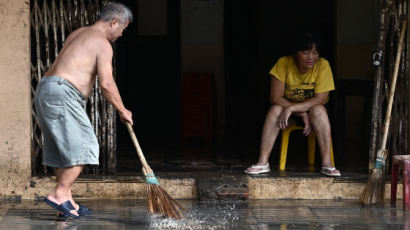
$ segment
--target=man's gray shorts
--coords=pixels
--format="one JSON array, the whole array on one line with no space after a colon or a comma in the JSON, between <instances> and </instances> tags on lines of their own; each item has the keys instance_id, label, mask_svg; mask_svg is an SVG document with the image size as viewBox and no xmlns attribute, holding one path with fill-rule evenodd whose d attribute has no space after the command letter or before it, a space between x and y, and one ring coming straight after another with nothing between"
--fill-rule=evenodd
<instances>
[{"instance_id":1,"label":"man's gray shorts","mask_svg":"<svg viewBox=\"0 0 410 230\"><path fill-rule=\"evenodd\" d=\"M35 97L35 103L37 119L44 137L43 156L43 165L58 168L64 168L79 165L84 165L88 164L95 165L99 165L99 145L92 126L84 109L85 100L79 91L70 83L64 79L56 76L43 77L38 84Z\"/></svg>"}]
</instances>

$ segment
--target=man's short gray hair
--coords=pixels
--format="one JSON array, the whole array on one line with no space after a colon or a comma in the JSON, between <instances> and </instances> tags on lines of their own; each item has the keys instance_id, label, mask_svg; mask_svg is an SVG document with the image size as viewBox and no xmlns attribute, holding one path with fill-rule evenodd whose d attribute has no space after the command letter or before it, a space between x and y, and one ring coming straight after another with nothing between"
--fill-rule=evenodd
<instances>
[{"instance_id":1,"label":"man's short gray hair","mask_svg":"<svg viewBox=\"0 0 410 230\"><path fill-rule=\"evenodd\" d=\"M121 24L123 24L127 22L127 20L130 24L133 20L133 15L131 11L128 7L121 3L114 1L109 1L101 11L99 19L108 22L116 18L120 21Z\"/></svg>"}]
</instances>

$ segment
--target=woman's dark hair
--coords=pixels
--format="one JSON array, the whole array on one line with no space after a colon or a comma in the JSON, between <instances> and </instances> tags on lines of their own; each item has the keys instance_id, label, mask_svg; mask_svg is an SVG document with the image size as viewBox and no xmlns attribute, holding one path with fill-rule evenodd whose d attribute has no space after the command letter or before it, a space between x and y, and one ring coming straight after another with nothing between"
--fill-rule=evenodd
<instances>
[{"instance_id":1,"label":"woman's dark hair","mask_svg":"<svg viewBox=\"0 0 410 230\"><path fill-rule=\"evenodd\" d=\"M309 33L303 33L296 36L294 48L294 54L295 54L299 51L311 50L313 47L314 44L316 47L316 49L320 54L321 50L321 43L319 39L313 35Z\"/></svg>"}]
</instances>

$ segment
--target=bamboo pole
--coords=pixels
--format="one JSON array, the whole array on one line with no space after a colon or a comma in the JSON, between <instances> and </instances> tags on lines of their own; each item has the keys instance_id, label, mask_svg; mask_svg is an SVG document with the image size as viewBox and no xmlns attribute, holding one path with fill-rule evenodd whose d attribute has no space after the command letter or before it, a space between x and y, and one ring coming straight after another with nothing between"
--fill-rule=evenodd
<instances>
[{"instance_id":1,"label":"bamboo pole","mask_svg":"<svg viewBox=\"0 0 410 230\"><path fill-rule=\"evenodd\" d=\"M51 11L52 17L52 23L53 31L54 49L54 60L58 55L58 45L57 28L57 12L56 5L55 1L52 1L52 13Z\"/></svg>"},{"instance_id":2,"label":"bamboo pole","mask_svg":"<svg viewBox=\"0 0 410 230\"><path fill-rule=\"evenodd\" d=\"M405 126L407 130L407 136L406 141L407 139L407 143L406 147L407 149L406 153L409 154L408 151L409 151L410 135L409 133L410 129L410 94L409 89L410 91L409 74L409 69L408 71L409 63L409 55L410 55L408 47L409 47L410 27L410 23L408 23L407 26L407 35L406 48L407 48L405 64L406 62L406 75L405 73L406 78L407 94L408 94L406 98L407 100L407 107L406 105L407 111L406 122L407 122L406 126ZM407 10L406 18L409 20L410 5L409 5L407 1L406 0L407 6L406 8Z\"/></svg>"},{"instance_id":3,"label":"bamboo pole","mask_svg":"<svg viewBox=\"0 0 410 230\"><path fill-rule=\"evenodd\" d=\"M385 6L380 10L378 38L377 48L377 52L381 55L380 60L381 63L376 67L375 76L375 84L373 94L372 116L371 127L371 135L369 154L369 170L372 170L374 167L376 155L376 151L378 148L377 143L379 143L379 137L381 122L381 113L382 91L382 81L384 73L385 59L385 54L386 52L385 47L388 27L389 25L389 18L392 2L390 1L384 1Z\"/></svg>"},{"instance_id":4,"label":"bamboo pole","mask_svg":"<svg viewBox=\"0 0 410 230\"><path fill-rule=\"evenodd\" d=\"M387 135L389 127L392 107L392 102L393 100L396 87L397 76L399 68L401 56L401 52L402 50L405 33L407 26L407 22L405 19L402 24L402 31L400 37L398 48L398 52L395 61L393 76L391 84L391 88L389 93L388 104L385 120L383 135L381 146L381 149L385 149L387 141Z\"/></svg>"}]
</instances>

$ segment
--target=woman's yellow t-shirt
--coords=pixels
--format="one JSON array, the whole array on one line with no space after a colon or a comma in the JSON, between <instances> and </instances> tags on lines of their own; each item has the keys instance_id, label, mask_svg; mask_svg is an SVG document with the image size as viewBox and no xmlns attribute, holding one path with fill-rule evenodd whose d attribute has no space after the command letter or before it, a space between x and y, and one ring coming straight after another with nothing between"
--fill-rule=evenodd
<instances>
[{"instance_id":1,"label":"woman's yellow t-shirt","mask_svg":"<svg viewBox=\"0 0 410 230\"><path fill-rule=\"evenodd\" d=\"M303 74L299 72L295 58L292 56L286 56L280 58L273 67L270 71L270 74L285 84L285 98L292 102L302 102L314 96L314 93L318 93L327 92L335 89L332 72L329 64L327 60L323 58L319 58L318 62L309 70Z\"/></svg>"}]
</instances>

